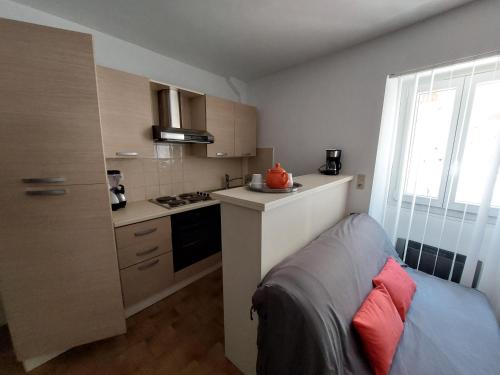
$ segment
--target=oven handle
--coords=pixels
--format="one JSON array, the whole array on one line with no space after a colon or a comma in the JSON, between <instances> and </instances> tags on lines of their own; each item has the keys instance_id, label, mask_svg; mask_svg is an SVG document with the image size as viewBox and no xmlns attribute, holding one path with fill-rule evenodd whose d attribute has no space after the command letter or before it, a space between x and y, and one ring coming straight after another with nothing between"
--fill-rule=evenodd
<instances>
[{"instance_id":1,"label":"oven handle","mask_svg":"<svg viewBox=\"0 0 500 375\"><path fill-rule=\"evenodd\" d=\"M189 243L183 245L182 248L192 247L191 246L193 245L201 242L202 241L198 239L190 242L187 242Z\"/></svg>"}]
</instances>

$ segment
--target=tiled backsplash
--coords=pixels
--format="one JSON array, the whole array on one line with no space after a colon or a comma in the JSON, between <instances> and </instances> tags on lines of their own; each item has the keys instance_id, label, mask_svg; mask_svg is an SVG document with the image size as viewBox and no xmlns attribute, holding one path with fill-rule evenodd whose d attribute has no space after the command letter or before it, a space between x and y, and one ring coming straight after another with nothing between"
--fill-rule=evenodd
<instances>
[{"instance_id":1,"label":"tiled backsplash","mask_svg":"<svg viewBox=\"0 0 500 375\"><path fill-rule=\"evenodd\" d=\"M144 158L124 159L106 159L107 169L116 169L121 171L124 177L122 182L125 187L128 201L138 201L166 195L172 195L189 192L223 188L224 176L226 172L231 178L242 177L242 159L237 158L219 159L203 158L192 156L188 145L161 144L156 146L157 159Z\"/></svg>"}]
</instances>

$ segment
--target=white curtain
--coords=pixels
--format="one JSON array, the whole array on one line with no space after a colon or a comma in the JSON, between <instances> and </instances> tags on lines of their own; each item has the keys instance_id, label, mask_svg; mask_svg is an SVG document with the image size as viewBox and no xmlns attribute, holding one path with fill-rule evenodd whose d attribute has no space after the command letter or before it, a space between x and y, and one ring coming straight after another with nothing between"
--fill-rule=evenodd
<instances>
[{"instance_id":1,"label":"white curtain","mask_svg":"<svg viewBox=\"0 0 500 375\"><path fill-rule=\"evenodd\" d=\"M500 218L500 181L499 172L500 154L500 56L494 56L404 75L389 77L387 82L370 208L370 214L383 225L404 259L411 266L470 287L474 286L486 294L500 319Z\"/></svg>"}]
</instances>

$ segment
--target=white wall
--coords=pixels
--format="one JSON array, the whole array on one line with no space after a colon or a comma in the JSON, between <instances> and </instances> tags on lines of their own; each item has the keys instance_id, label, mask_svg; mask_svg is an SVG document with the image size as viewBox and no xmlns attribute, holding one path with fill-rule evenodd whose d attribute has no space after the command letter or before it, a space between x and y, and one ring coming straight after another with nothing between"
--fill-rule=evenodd
<instances>
[{"instance_id":1,"label":"white wall","mask_svg":"<svg viewBox=\"0 0 500 375\"><path fill-rule=\"evenodd\" d=\"M145 76L155 80L202 92L232 100L239 100L238 96L231 87L228 80L237 87L240 92L242 101L245 102L247 97L247 88L245 83L234 78L223 77L178 61L133 44L56 16L7 0L0 0L0 17L67 29L93 34L96 64L102 65Z\"/></svg>"},{"instance_id":2,"label":"white wall","mask_svg":"<svg viewBox=\"0 0 500 375\"><path fill-rule=\"evenodd\" d=\"M352 184L348 206L349 211L368 211L370 190L376 154L386 79L387 75L403 72L500 49L500 1L481 0L427 21L346 50L263 78L249 83L250 100L259 107L260 122L258 142L259 147L275 146L275 159L283 164L285 168L297 174L312 173L324 160L324 149L334 147L343 149L343 174L367 173L366 190L356 190Z\"/></svg>"}]
</instances>

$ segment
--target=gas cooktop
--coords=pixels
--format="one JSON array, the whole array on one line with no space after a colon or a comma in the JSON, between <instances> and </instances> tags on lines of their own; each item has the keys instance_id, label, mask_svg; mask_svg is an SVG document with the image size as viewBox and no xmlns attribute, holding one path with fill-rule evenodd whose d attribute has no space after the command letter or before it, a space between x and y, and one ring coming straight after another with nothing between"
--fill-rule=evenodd
<instances>
[{"instance_id":1,"label":"gas cooktop","mask_svg":"<svg viewBox=\"0 0 500 375\"><path fill-rule=\"evenodd\" d=\"M190 193L186 193L178 195L172 196L165 196L152 199L150 201L161 206L169 209L200 202L202 201L211 200L209 193L203 192L194 192Z\"/></svg>"}]
</instances>

